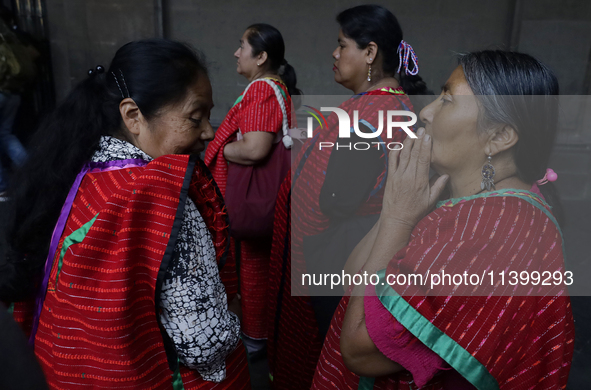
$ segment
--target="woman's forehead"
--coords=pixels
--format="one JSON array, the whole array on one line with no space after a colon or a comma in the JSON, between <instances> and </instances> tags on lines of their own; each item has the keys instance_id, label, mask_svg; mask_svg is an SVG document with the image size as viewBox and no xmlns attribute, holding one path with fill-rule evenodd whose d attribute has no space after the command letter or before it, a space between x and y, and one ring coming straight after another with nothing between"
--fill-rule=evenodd
<instances>
[{"instance_id":1,"label":"woman's forehead","mask_svg":"<svg viewBox=\"0 0 591 390\"><path fill-rule=\"evenodd\" d=\"M462 67L458 65L454 70L447 81L443 88L443 90L452 94L453 95L474 95L466 80L464 72Z\"/></svg>"}]
</instances>

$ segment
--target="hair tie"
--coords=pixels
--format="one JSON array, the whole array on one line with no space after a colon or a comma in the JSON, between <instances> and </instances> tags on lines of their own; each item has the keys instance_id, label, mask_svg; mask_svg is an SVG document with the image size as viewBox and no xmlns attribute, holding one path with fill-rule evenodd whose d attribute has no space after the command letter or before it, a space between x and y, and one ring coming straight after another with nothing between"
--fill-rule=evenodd
<instances>
[{"instance_id":1,"label":"hair tie","mask_svg":"<svg viewBox=\"0 0 591 390\"><path fill-rule=\"evenodd\" d=\"M92 76L94 75L103 73L105 70L103 66L101 65L97 65L95 69L89 69L88 72L88 76Z\"/></svg>"},{"instance_id":2,"label":"hair tie","mask_svg":"<svg viewBox=\"0 0 591 390\"><path fill-rule=\"evenodd\" d=\"M556 181L558 176L552 169L548 168L545 173L544 177L536 182L539 185L543 185L549 182L553 182Z\"/></svg>"},{"instance_id":3,"label":"hair tie","mask_svg":"<svg viewBox=\"0 0 591 390\"><path fill-rule=\"evenodd\" d=\"M399 58L399 65L397 73L401 72L402 65L404 64L404 70L407 75L417 75L419 71L418 59L411 45L403 40L402 39L398 48ZM413 65L412 69L409 69L409 60L412 59Z\"/></svg>"}]
</instances>

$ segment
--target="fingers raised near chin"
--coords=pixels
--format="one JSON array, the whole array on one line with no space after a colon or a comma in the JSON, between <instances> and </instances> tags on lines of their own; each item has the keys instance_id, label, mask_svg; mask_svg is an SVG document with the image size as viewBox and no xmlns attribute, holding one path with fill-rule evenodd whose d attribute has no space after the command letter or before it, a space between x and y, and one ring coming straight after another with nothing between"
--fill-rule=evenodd
<instances>
[{"instance_id":1,"label":"fingers raised near chin","mask_svg":"<svg viewBox=\"0 0 591 390\"><path fill-rule=\"evenodd\" d=\"M416 141L412 138L408 137L403 141L403 147L401 151L399 160L398 169L402 171L406 170L407 167L412 153L413 146L415 142Z\"/></svg>"}]
</instances>

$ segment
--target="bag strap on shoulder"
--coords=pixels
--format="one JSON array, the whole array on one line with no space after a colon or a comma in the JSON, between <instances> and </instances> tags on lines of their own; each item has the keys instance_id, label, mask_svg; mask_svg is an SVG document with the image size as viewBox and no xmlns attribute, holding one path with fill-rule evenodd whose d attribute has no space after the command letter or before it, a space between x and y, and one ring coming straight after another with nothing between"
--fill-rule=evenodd
<instances>
[{"instance_id":1,"label":"bag strap on shoulder","mask_svg":"<svg viewBox=\"0 0 591 390\"><path fill-rule=\"evenodd\" d=\"M282 128L283 134L282 140L284 145L289 150L293 144L292 138L289 134L289 127L287 117L287 113L285 103L287 99L284 92L269 78L261 78L253 81L247 86L242 95L238 97L238 98L234 104L234 106L240 103L250 87L255 83L260 81L265 82L274 90L277 99L282 112L283 120Z\"/></svg>"}]
</instances>

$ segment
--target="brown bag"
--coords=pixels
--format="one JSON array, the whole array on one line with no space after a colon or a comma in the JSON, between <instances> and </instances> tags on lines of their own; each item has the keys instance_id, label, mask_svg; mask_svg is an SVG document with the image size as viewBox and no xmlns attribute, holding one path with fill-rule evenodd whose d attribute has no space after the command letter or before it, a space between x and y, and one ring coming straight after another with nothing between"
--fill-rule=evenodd
<instances>
[{"instance_id":1,"label":"brown bag","mask_svg":"<svg viewBox=\"0 0 591 390\"><path fill-rule=\"evenodd\" d=\"M274 144L268 157L261 163L253 166L249 166L233 163L229 163L225 200L230 222L230 235L238 240L268 237L272 235L275 205L280 186L289 171L291 160L290 148L293 143L289 133L285 104L280 90L273 82L266 79L252 81L254 82L265 81L274 89L283 113L283 138ZM245 96L251 82L242 96Z\"/></svg>"}]
</instances>

